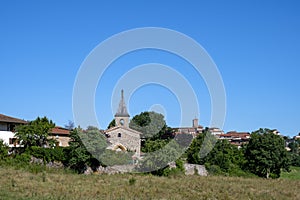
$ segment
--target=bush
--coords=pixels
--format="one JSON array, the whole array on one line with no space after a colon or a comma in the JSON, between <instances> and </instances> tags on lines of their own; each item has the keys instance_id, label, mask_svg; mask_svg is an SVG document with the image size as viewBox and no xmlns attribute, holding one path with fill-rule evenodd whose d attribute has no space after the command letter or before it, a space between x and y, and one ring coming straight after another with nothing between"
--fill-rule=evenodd
<instances>
[{"instance_id":1,"label":"bush","mask_svg":"<svg viewBox=\"0 0 300 200\"><path fill-rule=\"evenodd\" d=\"M210 175L226 175L226 173L224 173L218 165L210 165L209 163L205 163L205 166L207 170Z\"/></svg>"},{"instance_id":2,"label":"bush","mask_svg":"<svg viewBox=\"0 0 300 200\"><path fill-rule=\"evenodd\" d=\"M3 160L7 158L8 156L8 146L4 144L3 140L0 140L0 160Z\"/></svg>"},{"instance_id":3,"label":"bush","mask_svg":"<svg viewBox=\"0 0 300 200\"><path fill-rule=\"evenodd\" d=\"M59 161L63 162L66 160L64 152L63 147L47 148L37 147L35 146L30 148L29 152L33 157L43 159L44 163L52 161Z\"/></svg>"}]
</instances>

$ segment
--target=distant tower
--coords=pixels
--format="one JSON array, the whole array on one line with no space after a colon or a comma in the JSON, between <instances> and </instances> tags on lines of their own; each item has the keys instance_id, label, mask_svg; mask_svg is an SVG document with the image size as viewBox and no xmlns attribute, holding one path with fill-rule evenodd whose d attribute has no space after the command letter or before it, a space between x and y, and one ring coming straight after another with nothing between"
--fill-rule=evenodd
<instances>
[{"instance_id":1,"label":"distant tower","mask_svg":"<svg viewBox=\"0 0 300 200\"><path fill-rule=\"evenodd\" d=\"M199 126L199 122L197 118L196 118L194 119L193 120L193 128L197 128Z\"/></svg>"},{"instance_id":2,"label":"distant tower","mask_svg":"<svg viewBox=\"0 0 300 200\"><path fill-rule=\"evenodd\" d=\"M115 120L116 126L120 126L128 128L129 126L129 120L130 116L127 111L126 105L124 99L124 92L122 88L121 93L121 98L118 109L117 113L115 115Z\"/></svg>"}]
</instances>

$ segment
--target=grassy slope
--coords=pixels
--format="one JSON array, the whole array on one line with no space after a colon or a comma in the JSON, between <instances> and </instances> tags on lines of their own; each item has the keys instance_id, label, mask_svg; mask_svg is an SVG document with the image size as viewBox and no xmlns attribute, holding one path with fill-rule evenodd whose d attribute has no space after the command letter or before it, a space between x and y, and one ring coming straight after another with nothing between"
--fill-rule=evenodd
<instances>
[{"instance_id":1,"label":"grassy slope","mask_svg":"<svg viewBox=\"0 0 300 200\"><path fill-rule=\"evenodd\" d=\"M132 175L128 174L124 175L83 175L69 174L62 171L51 173L41 173L35 174L18 170L0 167L0 199L300 199L300 193L297 192L300 186L300 181L280 179L276 180L270 180L255 178L216 177L185 176L173 178L146 176L136 174ZM137 179L133 185L128 184L131 178Z\"/></svg>"}]
</instances>

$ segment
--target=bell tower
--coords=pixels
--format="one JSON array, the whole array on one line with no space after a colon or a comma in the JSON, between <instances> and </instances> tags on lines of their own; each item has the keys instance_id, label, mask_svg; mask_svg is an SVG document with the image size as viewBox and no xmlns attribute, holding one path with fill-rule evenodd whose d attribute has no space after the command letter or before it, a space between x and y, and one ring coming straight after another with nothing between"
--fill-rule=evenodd
<instances>
[{"instance_id":1,"label":"bell tower","mask_svg":"<svg viewBox=\"0 0 300 200\"><path fill-rule=\"evenodd\" d=\"M130 115L128 114L124 98L124 92L122 88L121 93L121 98L117 112L115 115L115 120L116 126L120 126L122 127L129 128L129 121Z\"/></svg>"}]
</instances>

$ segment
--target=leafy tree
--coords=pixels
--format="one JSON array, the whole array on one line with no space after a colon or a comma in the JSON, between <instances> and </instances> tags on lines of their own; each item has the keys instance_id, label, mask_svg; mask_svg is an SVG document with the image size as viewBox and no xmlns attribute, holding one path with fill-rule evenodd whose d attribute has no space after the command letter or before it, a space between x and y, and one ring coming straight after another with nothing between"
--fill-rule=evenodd
<instances>
[{"instance_id":1,"label":"leafy tree","mask_svg":"<svg viewBox=\"0 0 300 200\"><path fill-rule=\"evenodd\" d=\"M287 153L285 149L285 141L279 136L272 133L272 130L268 129L259 129L251 134L251 138L245 150L246 166L251 172L259 176L268 178L271 177L277 178L280 177L280 173L283 168L289 170L289 161Z\"/></svg>"},{"instance_id":2,"label":"leafy tree","mask_svg":"<svg viewBox=\"0 0 300 200\"><path fill-rule=\"evenodd\" d=\"M154 137L159 138L159 136L163 134L167 128L165 120L163 115L155 112L142 112L141 114L134 116L130 122L129 127L142 133L142 138L152 138Z\"/></svg>"},{"instance_id":3,"label":"leafy tree","mask_svg":"<svg viewBox=\"0 0 300 200\"><path fill-rule=\"evenodd\" d=\"M292 150L290 152L294 154L298 154L299 152L299 143L296 141L292 141L294 142L290 142L288 145L288 147Z\"/></svg>"},{"instance_id":4,"label":"leafy tree","mask_svg":"<svg viewBox=\"0 0 300 200\"><path fill-rule=\"evenodd\" d=\"M186 152L186 155L188 163L197 164L201 164L203 165L206 161L206 157L208 154L213 148L216 142L216 139L209 131L207 127L203 132L204 133L199 134L192 142L190 146Z\"/></svg>"},{"instance_id":5,"label":"leafy tree","mask_svg":"<svg viewBox=\"0 0 300 200\"><path fill-rule=\"evenodd\" d=\"M291 161L291 165L294 166L300 166L300 159L299 144L299 140L295 140L291 142L288 145L288 146L291 150L289 152L290 159Z\"/></svg>"},{"instance_id":6,"label":"leafy tree","mask_svg":"<svg viewBox=\"0 0 300 200\"><path fill-rule=\"evenodd\" d=\"M186 150L181 148L179 144L174 140L170 140L172 141L168 142L164 140L156 140L148 143L147 144L145 149L143 150L148 151L148 152L142 160L138 170L142 172L151 172L152 174L159 175L163 175L163 171L167 169L169 163L178 159L182 154L182 153Z\"/></svg>"},{"instance_id":7,"label":"leafy tree","mask_svg":"<svg viewBox=\"0 0 300 200\"><path fill-rule=\"evenodd\" d=\"M158 150L162 148L167 144L168 144L168 141L166 140L156 139L158 140L146 140L145 144L144 145L141 150L146 153L153 152Z\"/></svg>"},{"instance_id":8,"label":"leafy tree","mask_svg":"<svg viewBox=\"0 0 300 200\"><path fill-rule=\"evenodd\" d=\"M107 128L108 129L109 129L116 126L115 119L113 119L109 124Z\"/></svg>"},{"instance_id":9,"label":"leafy tree","mask_svg":"<svg viewBox=\"0 0 300 200\"><path fill-rule=\"evenodd\" d=\"M37 146L42 147L53 143L54 145L54 141L52 139L48 139L49 131L50 133L51 129L55 127L55 124L50 120L46 117L41 118L39 116L38 118L33 121L32 121L27 124L18 126L17 129L16 136L19 140L22 146L23 144L25 148L33 146Z\"/></svg>"},{"instance_id":10,"label":"leafy tree","mask_svg":"<svg viewBox=\"0 0 300 200\"><path fill-rule=\"evenodd\" d=\"M218 140L216 144L212 150L208 155L206 159L206 166L218 166L221 172L230 173L231 171L235 171L240 170L241 172L241 167L244 163L244 159L243 152L240 150L235 146L229 143L229 141L225 140Z\"/></svg>"},{"instance_id":11,"label":"leafy tree","mask_svg":"<svg viewBox=\"0 0 300 200\"><path fill-rule=\"evenodd\" d=\"M101 134L99 130L92 129L85 132L80 128L74 128L70 133L70 137L71 139L69 143L69 147L67 147L66 152L68 156L66 165L73 169L79 173L83 173L88 166L90 166L94 169L101 164L99 160L103 153L107 145L105 137Z\"/></svg>"}]
</instances>

